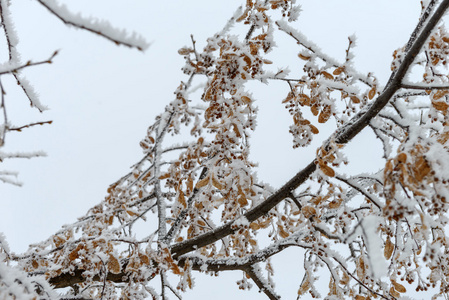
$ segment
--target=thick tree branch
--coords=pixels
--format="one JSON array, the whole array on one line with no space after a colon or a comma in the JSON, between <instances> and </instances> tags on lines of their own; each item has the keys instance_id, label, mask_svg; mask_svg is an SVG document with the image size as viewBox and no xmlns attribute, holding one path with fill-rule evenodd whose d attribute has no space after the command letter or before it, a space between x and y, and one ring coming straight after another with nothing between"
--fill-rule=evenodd
<instances>
[{"instance_id":1,"label":"thick tree branch","mask_svg":"<svg viewBox=\"0 0 449 300\"><path fill-rule=\"evenodd\" d=\"M64 273L56 277L49 279L49 283L55 288L63 288L75 285L76 284L84 282L86 280L83 274L86 270L77 269L72 274L68 273ZM126 282L127 280L126 274L122 273L118 274L108 273L106 276L106 280L118 283L122 282ZM93 276L93 281L101 281L102 279L99 275Z\"/></svg>"}]
</instances>

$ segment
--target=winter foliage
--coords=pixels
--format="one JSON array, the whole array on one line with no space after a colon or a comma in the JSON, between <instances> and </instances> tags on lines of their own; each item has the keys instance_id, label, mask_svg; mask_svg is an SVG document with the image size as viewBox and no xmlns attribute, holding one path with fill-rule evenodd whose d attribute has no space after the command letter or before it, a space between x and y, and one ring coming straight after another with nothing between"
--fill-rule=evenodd
<instances>
[{"instance_id":1,"label":"winter foliage","mask_svg":"<svg viewBox=\"0 0 449 300\"><path fill-rule=\"evenodd\" d=\"M418 292L431 291L435 298L449 297L449 243L446 236L449 192L449 79L446 67L449 53L449 34L442 19L449 6L449 0L420 1L421 14L407 44L392 53L391 76L387 82L380 82L373 73L361 74L353 61L354 36L349 36L344 61L338 61L325 53L294 25L302 10L296 0L246 0L222 29L203 42L201 50L194 38L177 52L186 60L182 70L187 78L175 89L174 98L157 117L141 141L142 158L133 165L130 172L109 186L106 197L75 222L64 226L47 240L34 244L24 254L12 254L4 236L0 233L0 299L155 299L182 298L182 292L193 288L196 271L214 275L227 270L240 270L246 275L236 283L239 289L257 288L270 299L280 299L272 278L276 268L269 258L291 247L303 249L304 256L291 258L303 261L304 277L298 281L298 298L308 294L315 298L338 299L398 299L405 296L422 298ZM276 81L286 83L278 99L291 116L292 147L313 152L316 157L277 190L257 178L256 163L251 160L251 134L256 131L258 109L251 88L258 85L269 85ZM0 66L0 76L14 76L35 109L45 110L28 81L19 73L22 69L52 62L57 52L41 62L22 62L15 47L18 40L7 0L0 0L1 20L10 59ZM94 33L115 43L142 50L149 46L140 36L115 29L109 23L76 15L57 1L37 1L66 24ZM353 159L345 153L345 146L356 136L368 130L375 134L372 142L383 146L383 163L375 173L352 174L342 169ZM278 33L296 44L298 56L288 67L302 70L300 76L291 76L288 69L267 56L274 50ZM51 122L39 122L14 127L8 120L5 103L6 99L1 82L3 122L0 126L0 147L4 145L6 133ZM312 147L312 141L327 125L334 129L318 148ZM41 156L45 153L4 153L0 151L0 159ZM14 171L0 171L0 181L16 184ZM328 290L316 283L323 272L328 274Z\"/></svg>"}]
</instances>

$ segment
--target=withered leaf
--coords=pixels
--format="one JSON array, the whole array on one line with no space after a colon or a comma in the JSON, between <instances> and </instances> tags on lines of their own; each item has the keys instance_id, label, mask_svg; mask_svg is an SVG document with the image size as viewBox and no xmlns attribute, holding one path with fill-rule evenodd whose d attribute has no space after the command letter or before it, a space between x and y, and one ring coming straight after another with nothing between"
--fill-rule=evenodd
<instances>
[{"instance_id":1,"label":"withered leaf","mask_svg":"<svg viewBox=\"0 0 449 300\"><path fill-rule=\"evenodd\" d=\"M304 294L309 290L311 286L308 276L307 276L303 282L302 283L298 291L298 295L300 296Z\"/></svg>"},{"instance_id":2,"label":"withered leaf","mask_svg":"<svg viewBox=\"0 0 449 300\"><path fill-rule=\"evenodd\" d=\"M318 128L311 124L309 126L311 130L312 133L314 134L318 134L319 132Z\"/></svg>"},{"instance_id":3,"label":"withered leaf","mask_svg":"<svg viewBox=\"0 0 449 300\"><path fill-rule=\"evenodd\" d=\"M184 194L182 190L180 190L179 193L178 200L180 204L181 202L181 205L185 208L187 207L187 203L186 203Z\"/></svg>"},{"instance_id":4,"label":"withered leaf","mask_svg":"<svg viewBox=\"0 0 449 300\"><path fill-rule=\"evenodd\" d=\"M406 288L402 285L398 283L394 280L391 281L393 286L394 286L394 289L400 293L404 293L406 292Z\"/></svg>"},{"instance_id":5,"label":"withered leaf","mask_svg":"<svg viewBox=\"0 0 449 300\"><path fill-rule=\"evenodd\" d=\"M299 52L298 57L304 60L308 60L312 57L304 55L300 53Z\"/></svg>"},{"instance_id":6,"label":"withered leaf","mask_svg":"<svg viewBox=\"0 0 449 300\"><path fill-rule=\"evenodd\" d=\"M314 207L310 206L304 206L301 210L305 218L307 218L307 219L315 215L316 215L316 209Z\"/></svg>"},{"instance_id":7,"label":"withered leaf","mask_svg":"<svg viewBox=\"0 0 449 300\"><path fill-rule=\"evenodd\" d=\"M395 287L391 287L389 293L390 291L390 293L393 297L398 298L400 297L400 294L393 288Z\"/></svg>"},{"instance_id":8,"label":"withered leaf","mask_svg":"<svg viewBox=\"0 0 449 300\"><path fill-rule=\"evenodd\" d=\"M357 97L353 95L351 96L350 97L351 101L356 104L360 103L360 99Z\"/></svg>"},{"instance_id":9,"label":"withered leaf","mask_svg":"<svg viewBox=\"0 0 449 300\"><path fill-rule=\"evenodd\" d=\"M313 105L312 107L311 105L311 111L314 116L317 116L319 113L318 107L317 105Z\"/></svg>"},{"instance_id":10,"label":"withered leaf","mask_svg":"<svg viewBox=\"0 0 449 300\"><path fill-rule=\"evenodd\" d=\"M376 93L376 86L373 86L371 90L369 91L368 96L368 97L370 100L373 99Z\"/></svg>"},{"instance_id":11,"label":"withered leaf","mask_svg":"<svg viewBox=\"0 0 449 300\"><path fill-rule=\"evenodd\" d=\"M278 229L279 229L278 231L280 236L283 238L287 238L289 235L289 233L285 231L284 227L282 225L278 225Z\"/></svg>"},{"instance_id":12,"label":"withered leaf","mask_svg":"<svg viewBox=\"0 0 449 300\"><path fill-rule=\"evenodd\" d=\"M442 101L432 101L432 105L436 110L444 112L448 110L449 106L448 104Z\"/></svg>"},{"instance_id":13,"label":"withered leaf","mask_svg":"<svg viewBox=\"0 0 449 300\"><path fill-rule=\"evenodd\" d=\"M390 237L388 237L385 244L384 252L384 256L387 260L391 258L394 249L394 245L391 241Z\"/></svg>"},{"instance_id":14,"label":"withered leaf","mask_svg":"<svg viewBox=\"0 0 449 300\"><path fill-rule=\"evenodd\" d=\"M114 274L119 274L121 270L121 268L120 264L118 260L114 255L110 254L109 257L108 263L107 265L110 272Z\"/></svg>"},{"instance_id":15,"label":"withered leaf","mask_svg":"<svg viewBox=\"0 0 449 300\"><path fill-rule=\"evenodd\" d=\"M170 173L164 173L166 174L162 174L159 178L161 180L166 179L170 177Z\"/></svg>"},{"instance_id":16,"label":"withered leaf","mask_svg":"<svg viewBox=\"0 0 449 300\"><path fill-rule=\"evenodd\" d=\"M209 183L209 177L206 177L202 179L203 180L198 181L196 185L194 186L199 189L200 188L204 187L205 186Z\"/></svg>"},{"instance_id":17,"label":"withered leaf","mask_svg":"<svg viewBox=\"0 0 449 300\"><path fill-rule=\"evenodd\" d=\"M358 278L363 279L364 279L366 270L366 268L364 260L362 256L360 256L358 262L356 266L356 273Z\"/></svg>"},{"instance_id":18,"label":"withered leaf","mask_svg":"<svg viewBox=\"0 0 449 300\"><path fill-rule=\"evenodd\" d=\"M339 75L344 71L344 67L339 67L333 71L334 76L335 75Z\"/></svg>"},{"instance_id":19,"label":"withered leaf","mask_svg":"<svg viewBox=\"0 0 449 300\"><path fill-rule=\"evenodd\" d=\"M251 103L251 99L250 98L246 96L242 96L241 98L244 103L247 104Z\"/></svg>"},{"instance_id":20,"label":"withered leaf","mask_svg":"<svg viewBox=\"0 0 449 300\"><path fill-rule=\"evenodd\" d=\"M436 92L435 92L433 96L434 101L435 100L438 100L444 96L449 93L449 91L447 90L440 90Z\"/></svg>"},{"instance_id":21,"label":"withered leaf","mask_svg":"<svg viewBox=\"0 0 449 300\"><path fill-rule=\"evenodd\" d=\"M331 74L325 71L321 71L321 73L324 77L328 79L333 80L334 78Z\"/></svg>"},{"instance_id":22,"label":"withered leaf","mask_svg":"<svg viewBox=\"0 0 449 300\"><path fill-rule=\"evenodd\" d=\"M213 186L220 190L223 190L224 188L224 186L213 176L211 177Z\"/></svg>"},{"instance_id":23,"label":"withered leaf","mask_svg":"<svg viewBox=\"0 0 449 300\"><path fill-rule=\"evenodd\" d=\"M246 206L248 203L247 199L245 198L247 197L241 196L238 198L238 202L242 208L243 207Z\"/></svg>"},{"instance_id":24,"label":"withered leaf","mask_svg":"<svg viewBox=\"0 0 449 300\"><path fill-rule=\"evenodd\" d=\"M326 107L320 112L318 119L319 124L320 123L324 123L328 121L331 115L330 108Z\"/></svg>"},{"instance_id":25,"label":"withered leaf","mask_svg":"<svg viewBox=\"0 0 449 300\"><path fill-rule=\"evenodd\" d=\"M183 47L185 48L181 48L178 50L178 54L183 55L187 55L191 53L192 52L194 52L191 49L187 48Z\"/></svg>"},{"instance_id":26,"label":"withered leaf","mask_svg":"<svg viewBox=\"0 0 449 300\"><path fill-rule=\"evenodd\" d=\"M319 161L319 165L320 169L326 176L333 177L335 176L335 171L330 167L323 162L321 161Z\"/></svg>"}]
</instances>

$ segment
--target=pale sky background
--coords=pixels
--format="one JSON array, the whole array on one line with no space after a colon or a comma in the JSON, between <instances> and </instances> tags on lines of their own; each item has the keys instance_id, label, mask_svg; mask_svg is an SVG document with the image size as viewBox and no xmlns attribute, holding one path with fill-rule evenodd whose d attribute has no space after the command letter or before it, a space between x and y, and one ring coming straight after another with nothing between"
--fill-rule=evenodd
<instances>
[{"instance_id":1,"label":"pale sky background","mask_svg":"<svg viewBox=\"0 0 449 300\"><path fill-rule=\"evenodd\" d=\"M220 30L239 5L247 0L208 1L204 0L179 1L60 0L72 11L109 20L113 25L140 33L152 44L146 52L116 46L111 42L87 32L67 27L32 0L12 1L11 9L20 40L19 48L23 61L47 59L56 48L61 51L52 64L30 68L23 72L39 93L41 101L51 109L42 115L29 108L28 101L9 77L3 76L9 118L12 123L18 125L29 122L53 120L53 124L8 134L2 151L27 151L44 150L49 157L29 160L11 160L0 163L0 169L18 171L23 187L0 184L0 231L4 233L13 251L19 253L26 250L29 244L43 240L59 229L61 225L72 222L104 198L108 185L127 173L131 165L142 157L139 143L154 118L173 97L173 92L181 80L187 79L180 70L184 61L176 51L184 45L190 45L190 34L194 34L198 48L202 48L207 37ZM419 1L401 0L380 0L376 1L356 0L299 0L303 10L298 22L294 25L327 53L343 62L348 36L356 33L357 39L355 66L362 73L373 71L383 85L390 74L391 53L406 42L416 23L420 10ZM259 109L258 127L252 141L253 160L260 163L259 178L277 187L306 165L315 154L315 148L293 150L288 130L291 120L281 103L288 90L288 85L277 82L266 87L258 84L254 93ZM224 274L218 278L198 276L194 290L185 294L184 299L265 299L254 287L251 292L239 291L235 281L241 278L241 272ZM276 291L286 299L294 299L303 274L301 268L302 256L300 251L290 250L273 259L277 282ZM348 147L348 153L364 153L351 167L358 170L376 170L375 163L380 157L380 146L366 143L367 137L358 137ZM296 55L300 51L293 41L279 35L279 47L272 54L273 60L280 60L293 71L303 67ZM6 61L6 44L0 39L0 57Z\"/></svg>"}]
</instances>

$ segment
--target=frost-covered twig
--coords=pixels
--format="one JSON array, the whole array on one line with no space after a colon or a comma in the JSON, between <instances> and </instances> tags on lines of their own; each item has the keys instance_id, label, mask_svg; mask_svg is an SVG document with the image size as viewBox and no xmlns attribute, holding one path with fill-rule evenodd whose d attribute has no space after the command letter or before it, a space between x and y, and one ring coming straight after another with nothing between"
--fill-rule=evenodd
<instances>
[{"instance_id":1,"label":"frost-covered twig","mask_svg":"<svg viewBox=\"0 0 449 300\"><path fill-rule=\"evenodd\" d=\"M75 14L69 11L66 6L58 3L57 0L38 0L38 2L59 19L66 24L81 29L86 30L103 37L113 42L118 45L123 45L132 48L136 48L142 51L148 48L149 45L143 37L134 32L130 35L124 30L122 30L112 27L108 21L102 20L96 20L93 18L87 18L83 17L79 14Z\"/></svg>"},{"instance_id":2,"label":"frost-covered twig","mask_svg":"<svg viewBox=\"0 0 449 300\"><path fill-rule=\"evenodd\" d=\"M47 59L35 62L29 61L23 64L10 64L12 63L3 64L0 68L0 75L10 74L14 74L13 75L26 68L40 65L45 64L49 64L53 63L53 59L58 53L58 51L56 51Z\"/></svg>"},{"instance_id":3,"label":"frost-covered twig","mask_svg":"<svg viewBox=\"0 0 449 300\"><path fill-rule=\"evenodd\" d=\"M420 84L416 83L412 84L407 84L403 83L402 85L401 83L401 87L406 89L423 90L449 90L449 85L436 85Z\"/></svg>"},{"instance_id":4,"label":"frost-covered twig","mask_svg":"<svg viewBox=\"0 0 449 300\"><path fill-rule=\"evenodd\" d=\"M277 294L276 294L274 290L271 286L269 282L265 279L261 273L260 267L257 265L252 265L247 268L243 269L249 277L255 282L259 289L261 291L271 300L278 300L282 298Z\"/></svg>"},{"instance_id":5,"label":"frost-covered twig","mask_svg":"<svg viewBox=\"0 0 449 300\"><path fill-rule=\"evenodd\" d=\"M13 66L18 69L12 73L16 80L18 84L22 89L28 98L30 102L31 106L35 107L41 112L47 109L39 100L38 96L34 89L27 79L20 74L19 70L24 69L20 67L20 55L16 48L19 40L16 33L9 9L9 3L5 0L1 0L0 5L0 10L1 22L5 35L8 47L9 57L9 64ZM48 63L54 56L58 52L56 52L49 58L51 59L41 63ZM24 65L26 66L28 63Z\"/></svg>"}]
</instances>

